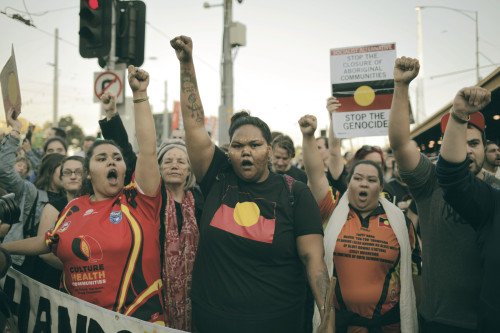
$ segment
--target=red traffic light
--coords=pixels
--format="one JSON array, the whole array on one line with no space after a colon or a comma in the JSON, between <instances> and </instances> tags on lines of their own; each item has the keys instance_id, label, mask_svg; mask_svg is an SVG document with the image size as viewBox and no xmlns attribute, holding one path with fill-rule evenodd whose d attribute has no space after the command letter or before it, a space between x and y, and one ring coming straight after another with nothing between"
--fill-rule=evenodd
<instances>
[{"instance_id":1,"label":"red traffic light","mask_svg":"<svg viewBox=\"0 0 500 333\"><path fill-rule=\"evenodd\" d=\"M99 8L99 1L97 0L89 0L89 4L90 8L95 9Z\"/></svg>"}]
</instances>

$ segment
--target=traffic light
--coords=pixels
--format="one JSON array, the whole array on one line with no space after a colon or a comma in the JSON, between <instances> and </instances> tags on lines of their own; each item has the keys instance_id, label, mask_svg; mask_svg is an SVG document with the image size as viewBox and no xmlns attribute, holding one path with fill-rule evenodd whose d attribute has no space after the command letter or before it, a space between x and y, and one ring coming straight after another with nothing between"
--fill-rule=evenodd
<instances>
[{"instance_id":1,"label":"traffic light","mask_svg":"<svg viewBox=\"0 0 500 333\"><path fill-rule=\"evenodd\" d=\"M111 43L112 10L113 0L80 0L80 29L79 33L80 37L79 42L79 51L81 56L85 58L90 58L101 57L109 54Z\"/></svg>"},{"instance_id":2,"label":"traffic light","mask_svg":"<svg viewBox=\"0 0 500 333\"><path fill-rule=\"evenodd\" d=\"M129 65L133 65L138 67L142 65L144 61L145 33L146 4L142 1L118 1L116 37L116 57L118 58L118 62L124 62Z\"/></svg>"}]
</instances>

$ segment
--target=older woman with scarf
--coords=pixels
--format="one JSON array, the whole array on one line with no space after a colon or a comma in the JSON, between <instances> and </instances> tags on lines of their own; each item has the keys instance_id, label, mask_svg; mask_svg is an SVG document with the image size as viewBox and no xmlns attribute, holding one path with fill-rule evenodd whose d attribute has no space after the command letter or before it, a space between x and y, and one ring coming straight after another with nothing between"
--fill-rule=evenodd
<instances>
[{"instance_id":1,"label":"older woman with scarf","mask_svg":"<svg viewBox=\"0 0 500 333\"><path fill-rule=\"evenodd\" d=\"M184 141L177 139L163 141L157 153L162 181L162 192L163 202L161 216L164 220L160 230L160 242L162 249L162 264L163 286L165 309L164 313L166 326L186 331L191 331L191 303L190 294L193 268L199 237L198 225L201 217L203 202L203 197L200 191L195 188L195 179Z\"/></svg>"},{"instance_id":2,"label":"older woman with scarf","mask_svg":"<svg viewBox=\"0 0 500 333\"><path fill-rule=\"evenodd\" d=\"M418 276L420 263L419 252L411 222L405 218L401 210L380 195L383 188L383 174L379 165L372 161L359 161L354 164L348 175L348 188L345 194L340 198L339 192L330 188L322 166L321 160L314 137L317 124L315 116L306 115L300 119L299 123L303 136L304 162L311 190L319 205L325 229L325 260L329 273L337 278L337 285L335 290L336 332L360 333L383 332L418 332L415 292L413 288L412 273ZM315 328L319 323L319 317L317 312L314 319Z\"/></svg>"}]
</instances>

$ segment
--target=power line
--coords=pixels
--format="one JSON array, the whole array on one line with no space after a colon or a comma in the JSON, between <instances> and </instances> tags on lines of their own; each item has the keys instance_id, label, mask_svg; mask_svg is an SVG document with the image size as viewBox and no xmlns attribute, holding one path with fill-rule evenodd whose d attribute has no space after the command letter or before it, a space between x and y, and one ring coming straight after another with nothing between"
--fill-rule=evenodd
<instances>
[{"instance_id":1,"label":"power line","mask_svg":"<svg viewBox=\"0 0 500 333\"><path fill-rule=\"evenodd\" d=\"M164 37L170 42L170 41L172 38L159 29L154 26L148 21L146 23L154 30ZM218 70L211 65L211 64L204 60L194 55L193 57L195 58L208 67L214 71L214 72L219 73L219 70Z\"/></svg>"}]
</instances>

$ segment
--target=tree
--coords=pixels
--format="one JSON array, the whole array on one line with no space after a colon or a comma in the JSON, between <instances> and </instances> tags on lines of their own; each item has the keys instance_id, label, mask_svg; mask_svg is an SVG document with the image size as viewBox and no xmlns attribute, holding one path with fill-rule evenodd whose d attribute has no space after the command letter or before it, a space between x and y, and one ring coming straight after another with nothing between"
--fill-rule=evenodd
<instances>
[{"instance_id":1,"label":"tree","mask_svg":"<svg viewBox=\"0 0 500 333\"><path fill-rule=\"evenodd\" d=\"M80 148L82 143L85 136L83 130L78 124L74 123L74 118L70 115L59 118L58 126L65 129L67 136L66 140L67 140L69 146L75 149Z\"/></svg>"}]
</instances>

